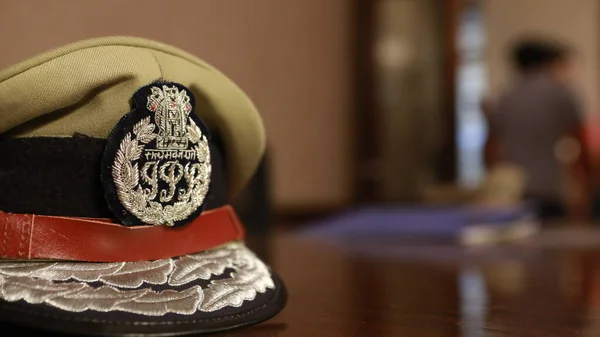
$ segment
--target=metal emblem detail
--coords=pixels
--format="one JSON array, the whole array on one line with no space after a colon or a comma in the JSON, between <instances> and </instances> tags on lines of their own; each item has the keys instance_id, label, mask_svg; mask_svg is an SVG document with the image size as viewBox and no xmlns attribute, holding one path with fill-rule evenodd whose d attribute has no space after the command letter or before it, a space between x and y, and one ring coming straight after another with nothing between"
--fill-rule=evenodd
<instances>
[{"instance_id":1,"label":"metal emblem detail","mask_svg":"<svg viewBox=\"0 0 600 337\"><path fill-rule=\"evenodd\" d=\"M191 116L193 106L190 97L185 89L169 84L161 84L157 86L150 86L145 103L146 113L150 115L136 122L131 131L124 135L115 153L112 168L112 177L116 190L116 194L123 208L145 224L174 226L177 222L185 220L201 207L208 192L211 172L209 144L206 136Z\"/></svg>"}]
</instances>

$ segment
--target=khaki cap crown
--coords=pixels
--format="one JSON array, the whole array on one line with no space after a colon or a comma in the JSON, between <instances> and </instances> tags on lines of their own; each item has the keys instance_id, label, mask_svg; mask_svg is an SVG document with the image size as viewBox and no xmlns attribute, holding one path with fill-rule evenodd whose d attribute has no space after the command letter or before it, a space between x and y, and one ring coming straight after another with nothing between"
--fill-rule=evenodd
<instances>
[{"instance_id":1,"label":"khaki cap crown","mask_svg":"<svg viewBox=\"0 0 600 337\"><path fill-rule=\"evenodd\" d=\"M253 174L264 151L265 139L263 124L256 109L248 97L228 78L210 65L184 51L161 43L139 38L125 37L107 37L82 41L59 48L13 66L0 72L0 135L12 137L70 137L77 133L99 138L107 138L121 117L131 111L130 100L137 89L158 79L181 83L192 91L196 99L196 113L213 130L219 132L225 143L231 196L237 193Z\"/></svg>"}]
</instances>

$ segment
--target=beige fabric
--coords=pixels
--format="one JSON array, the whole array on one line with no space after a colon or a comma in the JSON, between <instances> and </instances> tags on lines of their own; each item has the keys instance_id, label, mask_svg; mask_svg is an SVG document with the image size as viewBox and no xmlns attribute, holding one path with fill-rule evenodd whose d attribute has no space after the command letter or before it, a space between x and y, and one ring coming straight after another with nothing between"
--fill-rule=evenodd
<instances>
[{"instance_id":1,"label":"beige fabric","mask_svg":"<svg viewBox=\"0 0 600 337\"><path fill-rule=\"evenodd\" d=\"M489 170L475 198L474 202L479 204L498 205L514 205L520 203L523 199L525 192L525 188L528 178L528 176L524 169L518 165L506 162L502 162L497 164Z\"/></svg>"},{"instance_id":2,"label":"beige fabric","mask_svg":"<svg viewBox=\"0 0 600 337\"><path fill-rule=\"evenodd\" d=\"M249 98L230 80L214 68L197 58L181 50L156 42L138 38L122 37L109 37L83 41L57 49L16 65L0 72L0 132L13 137L70 137L75 133L104 138L108 136L119 119L130 110L130 98L138 88L160 78L180 83L191 89L196 99L196 112L212 128L216 128L223 136L227 149L229 174L232 194L237 193L253 173L264 151L265 139L262 122L258 113Z\"/></svg>"}]
</instances>

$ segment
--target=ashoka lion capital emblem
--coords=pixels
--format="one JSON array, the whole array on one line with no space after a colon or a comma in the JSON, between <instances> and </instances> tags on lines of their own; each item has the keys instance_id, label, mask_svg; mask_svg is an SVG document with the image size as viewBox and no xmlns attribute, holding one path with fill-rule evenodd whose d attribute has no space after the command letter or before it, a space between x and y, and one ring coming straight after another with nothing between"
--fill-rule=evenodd
<instances>
[{"instance_id":1,"label":"ashoka lion capital emblem","mask_svg":"<svg viewBox=\"0 0 600 337\"><path fill-rule=\"evenodd\" d=\"M187 221L189 217L200 211L209 188L211 171L209 146L207 137L193 117L193 101L185 89L169 83L156 83L147 87L145 107L137 106L130 118L131 130L124 135L115 153L112 168L112 176L116 190L117 197L124 209L144 224L173 226ZM140 119L140 113L143 109L146 116Z\"/></svg>"}]
</instances>

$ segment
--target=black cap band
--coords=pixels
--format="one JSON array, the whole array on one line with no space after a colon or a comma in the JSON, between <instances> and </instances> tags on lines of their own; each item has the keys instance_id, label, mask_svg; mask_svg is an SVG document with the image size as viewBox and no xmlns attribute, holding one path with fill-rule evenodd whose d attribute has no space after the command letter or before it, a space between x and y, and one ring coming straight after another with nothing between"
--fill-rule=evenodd
<instances>
[{"instance_id":1,"label":"black cap band","mask_svg":"<svg viewBox=\"0 0 600 337\"><path fill-rule=\"evenodd\" d=\"M27 213L45 215L104 218L115 218L108 206L100 178L101 160L106 144L106 140L78 135L71 138L52 138L48 137L4 139L0 141L0 211L15 213ZM213 209L227 204L227 185L223 152L218 135L212 135L210 145L212 160L211 187L205 201L205 210Z\"/></svg>"}]
</instances>

